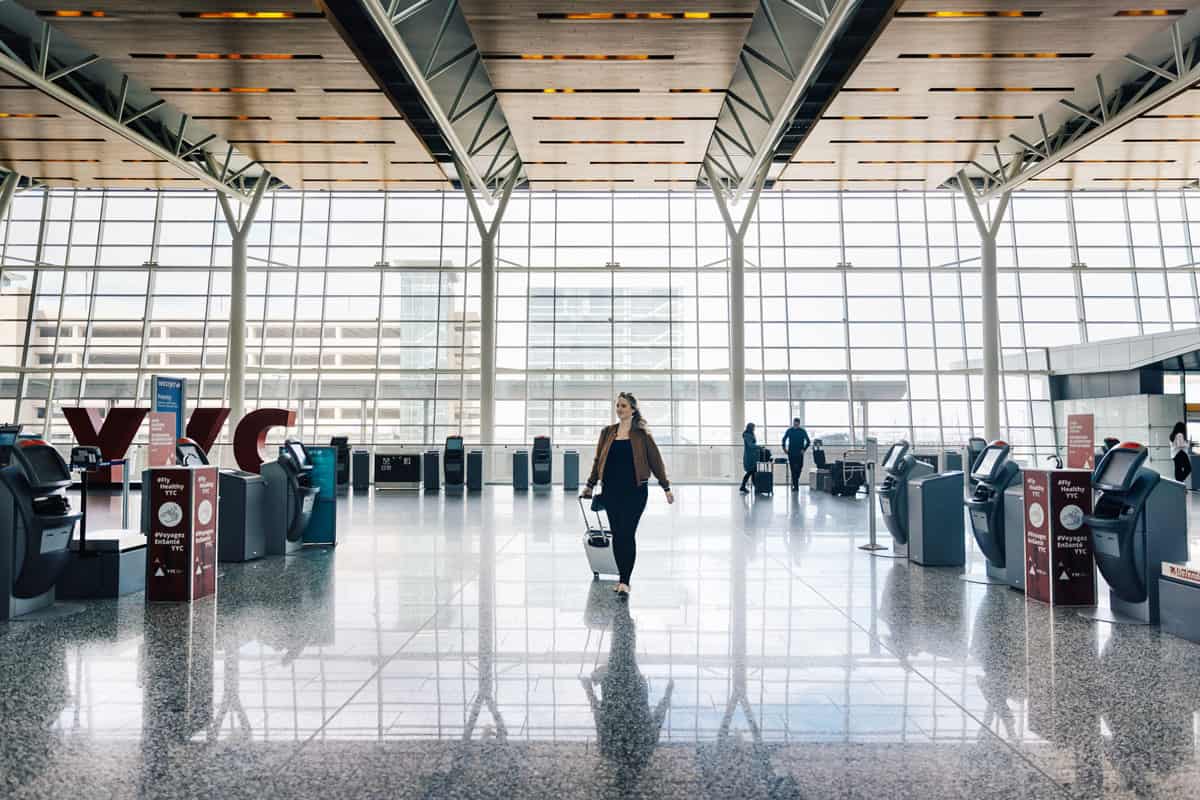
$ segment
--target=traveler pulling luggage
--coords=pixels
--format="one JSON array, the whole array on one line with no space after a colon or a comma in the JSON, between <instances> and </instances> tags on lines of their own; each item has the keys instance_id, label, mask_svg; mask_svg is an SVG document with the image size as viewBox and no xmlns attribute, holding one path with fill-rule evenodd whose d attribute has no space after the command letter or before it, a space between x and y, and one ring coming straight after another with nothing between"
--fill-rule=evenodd
<instances>
[{"instance_id":1,"label":"traveler pulling luggage","mask_svg":"<svg viewBox=\"0 0 1200 800\"><path fill-rule=\"evenodd\" d=\"M756 494L766 496L773 496L774 477L771 451L767 448L760 448L756 471L753 478L754 487Z\"/></svg>"},{"instance_id":2,"label":"traveler pulling luggage","mask_svg":"<svg viewBox=\"0 0 1200 800\"><path fill-rule=\"evenodd\" d=\"M599 498L594 499L592 503L595 525L593 526L583 497L579 497L579 504L584 522L585 533L583 542L588 561L593 573L593 580L598 580L601 574L618 576L619 572L613 551L611 530L606 526L602 515L603 505Z\"/></svg>"}]
</instances>

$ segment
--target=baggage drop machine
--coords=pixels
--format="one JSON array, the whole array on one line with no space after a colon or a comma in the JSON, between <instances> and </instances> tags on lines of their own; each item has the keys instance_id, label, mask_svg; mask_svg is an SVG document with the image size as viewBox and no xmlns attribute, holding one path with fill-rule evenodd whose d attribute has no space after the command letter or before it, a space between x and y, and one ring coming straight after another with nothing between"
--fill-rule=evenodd
<instances>
[{"instance_id":1,"label":"baggage drop machine","mask_svg":"<svg viewBox=\"0 0 1200 800\"><path fill-rule=\"evenodd\" d=\"M54 586L70 561L70 546L80 514L72 510L65 491L72 483L69 468L59 453L41 439L28 439L19 442L11 449L9 465L0 470L0 617L0 622L51 606L55 600Z\"/></svg>"},{"instance_id":2,"label":"baggage drop machine","mask_svg":"<svg viewBox=\"0 0 1200 800\"><path fill-rule=\"evenodd\" d=\"M543 491L550 488L552 481L552 450L550 436L535 436L531 456L532 478L532 484L535 491Z\"/></svg>"},{"instance_id":3,"label":"baggage drop machine","mask_svg":"<svg viewBox=\"0 0 1200 800\"><path fill-rule=\"evenodd\" d=\"M973 462L970 478L973 493L964 500L975 541L986 558L986 579L964 574L963 579L973 583L1008 584L1006 528L1006 493L1010 486L1019 482L1020 468L1010 457L1010 446L1005 442L997 440L987 445Z\"/></svg>"},{"instance_id":4,"label":"baggage drop machine","mask_svg":"<svg viewBox=\"0 0 1200 800\"><path fill-rule=\"evenodd\" d=\"M448 436L444 448L444 465L443 463L445 488L447 494L462 494L465 487L465 455L464 440L462 436Z\"/></svg>"},{"instance_id":5,"label":"baggage drop machine","mask_svg":"<svg viewBox=\"0 0 1200 800\"><path fill-rule=\"evenodd\" d=\"M910 479L935 474L935 469L923 461L919 461L909 452L910 444L902 439L891 446L883 463L884 479L878 490L880 506L886 525L894 540L892 557L908 557L908 495L907 484Z\"/></svg>"},{"instance_id":6,"label":"baggage drop machine","mask_svg":"<svg viewBox=\"0 0 1200 800\"><path fill-rule=\"evenodd\" d=\"M1136 442L1123 442L1108 450L1092 474L1092 487L1098 493L1091 514L1084 518L1090 530L1096 562L1110 589L1110 614L1102 608L1080 612L1085 616L1106 621L1157 625L1159 618L1159 580L1163 561L1186 562L1188 557L1186 486L1164 478L1144 465L1148 457L1148 449Z\"/></svg>"},{"instance_id":7,"label":"baggage drop machine","mask_svg":"<svg viewBox=\"0 0 1200 800\"><path fill-rule=\"evenodd\" d=\"M262 475L266 482L266 526L265 547L268 555L284 555L299 551L303 546L303 534L312 515L319 487L313 485L311 477L312 467L305 446L297 440L288 439L281 448L279 458L262 464Z\"/></svg>"},{"instance_id":8,"label":"baggage drop machine","mask_svg":"<svg viewBox=\"0 0 1200 800\"><path fill-rule=\"evenodd\" d=\"M270 523L267 508L267 482L262 475L229 468L220 468L218 474L218 560L222 562L243 562L259 558L266 554L266 528ZM199 444L189 438L180 438L176 445L177 463L181 466L208 466L209 460ZM149 493L144 491L148 503L143 506L148 508Z\"/></svg>"}]
</instances>

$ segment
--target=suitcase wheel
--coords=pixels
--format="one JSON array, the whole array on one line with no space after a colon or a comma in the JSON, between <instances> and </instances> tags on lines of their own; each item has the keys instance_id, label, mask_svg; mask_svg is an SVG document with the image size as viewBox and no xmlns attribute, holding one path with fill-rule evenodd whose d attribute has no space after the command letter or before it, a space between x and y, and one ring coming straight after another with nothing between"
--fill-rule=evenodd
<instances>
[{"instance_id":1,"label":"suitcase wheel","mask_svg":"<svg viewBox=\"0 0 1200 800\"><path fill-rule=\"evenodd\" d=\"M599 579L599 573L597 572L593 572L593 581L598 581Z\"/></svg>"}]
</instances>

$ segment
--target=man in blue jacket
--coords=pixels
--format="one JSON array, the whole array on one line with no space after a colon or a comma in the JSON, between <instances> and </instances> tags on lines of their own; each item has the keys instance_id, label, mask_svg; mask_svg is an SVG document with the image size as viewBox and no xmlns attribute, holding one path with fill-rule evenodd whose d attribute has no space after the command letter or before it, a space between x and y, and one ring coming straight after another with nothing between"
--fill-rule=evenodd
<instances>
[{"instance_id":1,"label":"man in blue jacket","mask_svg":"<svg viewBox=\"0 0 1200 800\"><path fill-rule=\"evenodd\" d=\"M782 447L788 455L791 474L792 491L797 493L800 478L804 465L804 454L811 444L807 432L801 425L801 421L798 417L793 419L792 427L787 430L782 439Z\"/></svg>"}]
</instances>

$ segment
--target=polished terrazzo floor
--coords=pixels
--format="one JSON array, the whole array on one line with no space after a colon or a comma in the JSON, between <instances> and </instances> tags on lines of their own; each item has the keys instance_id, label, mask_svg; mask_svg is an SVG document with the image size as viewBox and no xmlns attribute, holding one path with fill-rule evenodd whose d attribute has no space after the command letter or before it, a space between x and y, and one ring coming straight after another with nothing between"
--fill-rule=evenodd
<instances>
[{"instance_id":1,"label":"polished terrazzo floor","mask_svg":"<svg viewBox=\"0 0 1200 800\"><path fill-rule=\"evenodd\" d=\"M0 796L19 798L109 797L302 798L972 798L1196 798L1200 792L1200 647L1139 627L1103 625L1033 603L1008 589L961 582L958 570L932 569L865 554L866 502L813 494L749 500L727 487L681 486L673 508L654 492L639 534L639 558L628 605L613 598L608 582L593 583L581 549L579 512L572 495L489 488L482 496L354 495L341 501L339 546L221 568L218 598L188 606L146 606L140 593L49 620L0 624ZM94 526L115 513L114 500L92 499Z\"/></svg>"}]
</instances>

